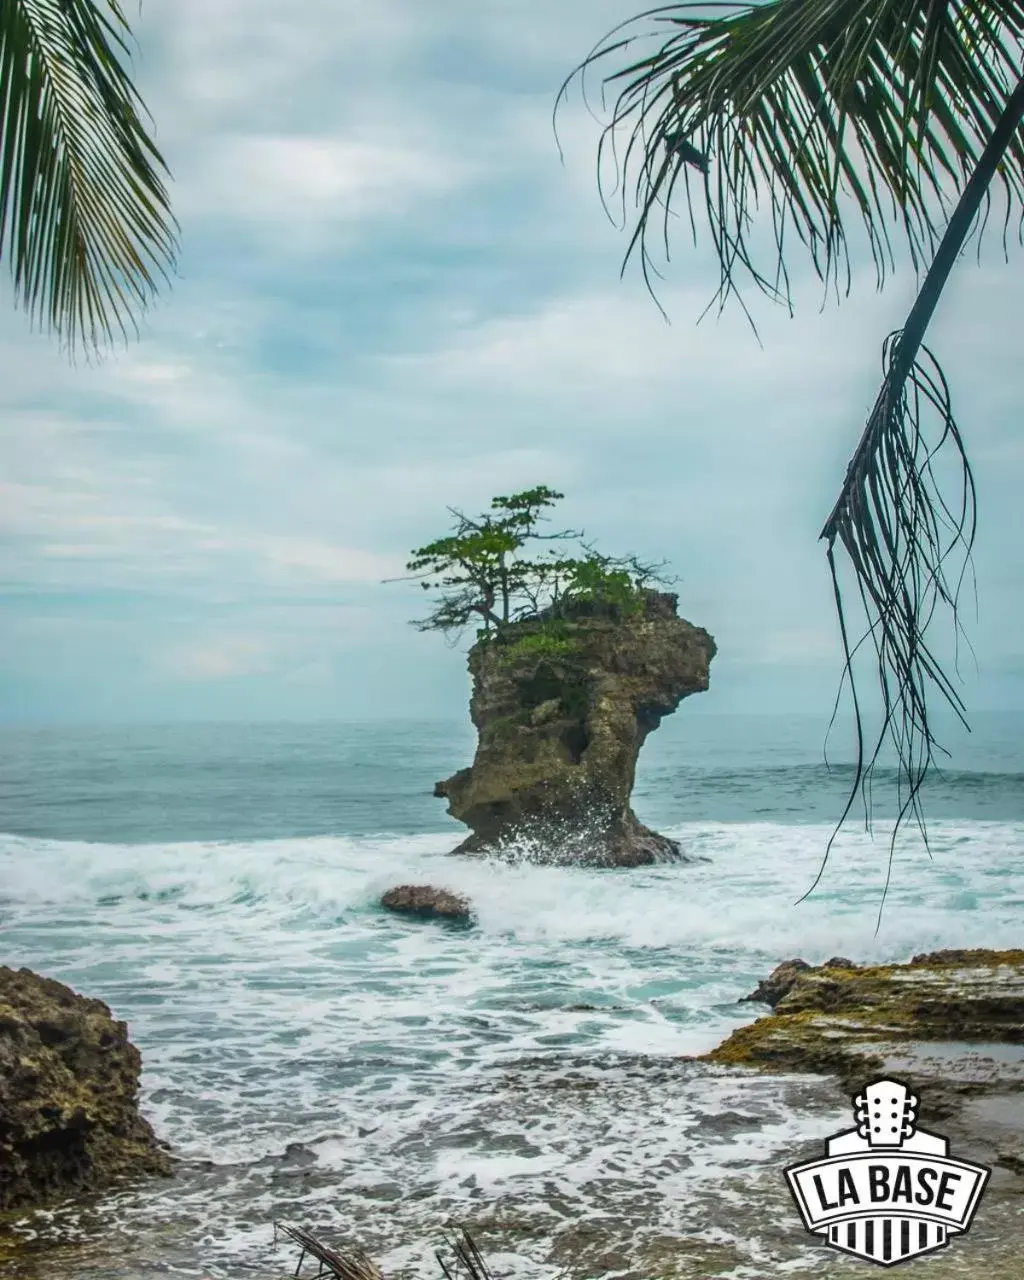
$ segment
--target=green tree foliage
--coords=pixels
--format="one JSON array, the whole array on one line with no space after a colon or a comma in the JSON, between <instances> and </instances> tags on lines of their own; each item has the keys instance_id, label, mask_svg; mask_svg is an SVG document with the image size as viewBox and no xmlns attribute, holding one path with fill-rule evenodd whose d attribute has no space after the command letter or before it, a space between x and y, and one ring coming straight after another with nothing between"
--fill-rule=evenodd
<instances>
[{"instance_id":1,"label":"green tree foliage","mask_svg":"<svg viewBox=\"0 0 1024 1280\"><path fill-rule=\"evenodd\" d=\"M627 192L636 202L627 258L637 253L650 287L654 247L667 254L671 224L706 225L720 264L719 307L733 298L745 309L744 282L791 308L789 271L803 253L827 290L850 291L850 232L863 231L880 287L893 264L890 229L905 238L915 269L928 267L910 315L883 345L883 381L821 537L825 541L857 727L857 771L843 823L859 791L868 807L872 769L887 738L899 756L902 818L912 812L925 832L918 794L937 747L929 717L929 696L936 692L966 724L963 701L926 639L934 611L946 607L959 633L958 603L975 529L974 485L945 377L923 339L948 277L974 228L984 235L994 189L1004 204L1002 239L1015 219L1024 232L1024 4L1019 0L763 0L757 3L669 4L654 10L612 32L565 83L602 65L615 102L602 138L626 218ZM878 734L865 738L852 661L861 646L876 659L883 718ZM861 637L850 633L834 554L843 551L865 611ZM950 452L959 492L940 489L934 459L941 448ZM960 575L950 574L950 555L963 552ZM676 217L681 200L689 217Z\"/></svg>"},{"instance_id":2,"label":"green tree foliage","mask_svg":"<svg viewBox=\"0 0 1024 1280\"><path fill-rule=\"evenodd\" d=\"M661 565L648 565L631 556L616 559L596 552L577 530L542 531L546 511L565 496L543 485L511 495L494 497L488 511L474 518L449 507L455 523L452 532L415 550L406 566L410 580L418 581L424 591L438 592L431 614L413 624L421 630L457 635L475 620L483 637L494 634L513 623L542 617L555 623L571 608L602 605L624 615L642 609L642 590L660 580ZM567 543L576 542L583 555L565 555L562 549Z\"/></svg>"},{"instance_id":3,"label":"green tree foliage","mask_svg":"<svg viewBox=\"0 0 1024 1280\"><path fill-rule=\"evenodd\" d=\"M72 354L81 343L93 353L118 334L126 338L175 259L176 229L163 179L167 169L142 120L145 108L122 64L128 55L129 28L119 0L0 0L0 258L7 259L13 278L16 303L59 337Z\"/></svg>"}]
</instances>

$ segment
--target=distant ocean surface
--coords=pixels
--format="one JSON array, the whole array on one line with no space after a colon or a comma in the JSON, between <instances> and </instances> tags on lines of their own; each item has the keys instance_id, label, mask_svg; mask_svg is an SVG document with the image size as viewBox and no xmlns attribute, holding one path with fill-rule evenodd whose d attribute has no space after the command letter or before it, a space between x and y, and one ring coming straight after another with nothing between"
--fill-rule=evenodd
<instances>
[{"instance_id":1,"label":"distant ocean surface","mask_svg":"<svg viewBox=\"0 0 1024 1280\"><path fill-rule=\"evenodd\" d=\"M619 872L447 859L462 831L431 793L434 782L470 762L475 738L465 722L0 729L0 963L34 968L110 1004L144 1054L143 1109L180 1158L180 1176L20 1224L25 1237L66 1243L46 1258L54 1276L275 1275L294 1269L295 1251L271 1249L274 1218L357 1239L394 1275L437 1276L431 1250L448 1215L510 1240L501 1274L555 1275L556 1263L590 1258L594 1277L618 1222L641 1252L667 1237L690 1240L695 1276L761 1277L778 1262L796 1276L816 1258L780 1191L781 1168L846 1119L821 1081L751 1078L676 1060L708 1050L759 1010L736 1001L783 958L901 959L935 947L1024 946L1024 715L978 715L925 795L931 854L911 829L899 840L881 928L875 932L894 807L887 774L875 786L873 836L853 814L816 892L804 902L851 781L850 766L822 764L823 722L793 718L688 715L686 703L646 744L633 802L640 818L711 861ZM407 881L441 883L470 897L479 922L469 931L401 920L379 910L381 892ZM842 761L850 740L837 735L831 751Z\"/></svg>"}]
</instances>

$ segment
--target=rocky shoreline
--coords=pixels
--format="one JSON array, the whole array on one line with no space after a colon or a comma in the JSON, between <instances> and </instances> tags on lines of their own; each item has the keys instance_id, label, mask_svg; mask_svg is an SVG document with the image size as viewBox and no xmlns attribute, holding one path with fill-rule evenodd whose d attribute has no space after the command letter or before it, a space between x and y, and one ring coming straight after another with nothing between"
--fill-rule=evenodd
<instances>
[{"instance_id":1,"label":"rocky shoreline","mask_svg":"<svg viewBox=\"0 0 1024 1280\"><path fill-rule=\"evenodd\" d=\"M0 1211L35 1206L72 1194L102 1190L129 1176L171 1174L169 1155L137 1108L142 1055L129 1040L126 1023L115 1020L106 1003L79 995L62 983L24 968L16 970L0 965Z\"/></svg>"},{"instance_id":2,"label":"rocky shoreline","mask_svg":"<svg viewBox=\"0 0 1024 1280\"><path fill-rule=\"evenodd\" d=\"M921 1096L920 1123L949 1138L955 1156L989 1165L993 1171L978 1222L957 1246L928 1260L934 1280L983 1274L990 1280L1014 1280L1019 1273L1018 1241L1024 1208L1024 950L931 952L901 964L861 966L841 956L817 966L788 960L744 1000L764 1005L764 1015L735 1031L712 1052L677 1063L662 1058L636 1067L651 1074L652 1093L637 1122L642 1127L657 1101L685 1097L690 1071L719 1073L741 1088L724 1116L709 1115L708 1125L750 1125L753 1099L779 1079L811 1116L846 1108L852 1095L879 1073L904 1080ZM168 1156L136 1109L139 1056L106 1006L28 971L0 970L0 1120L10 1114L11 1081L51 1082L63 1100L55 1110L37 1095L21 1121L24 1136L31 1116L48 1117L55 1150L75 1150L61 1193L74 1201L137 1176L166 1172ZM710 1280L752 1260L739 1246L710 1242L692 1229L653 1235L644 1217L627 1223L626 1202L641 1206L648 1189L624 1168L617 1199L622 1213L591 1223L563 1223L551 1238L551 1257L573 1254L573 1274L591 1280L612 1268L628 1280ZM780 1173L784 1164L821 1155L817 1138L770 1164L738 1165L714 1194L732 1197L732 1217L757 1226L765 1277L781 1273L802 1280L826 1263L835 1280L863 1274L863 1262L821 1253L796 1218ZM96 1250L96 1276L117 1280L146 1255L145 1270L157 1269L171 1238L156 1221L138 1239L122 1238L120 1256L105 1252L101 1237L73 1246L64 1265L59 1244L36 1243L23 1253L19 1231L0 1244L0 1263L21 1280L47 1275L65 1280L79 1274L88 1250ZM508 1197L487 1209L480 1204L472 1218L486 1252L535 1253L536 1238L553 1228ZM301 1221L308 1192L333 1176L306 1153L307 1169L293 1170L287 1157L263 1176L276 1209ZM615 1073L547 1078L542 1070L518 1082L531 1107L548 1104L547 1094L579 1095L581 1117L614 1083ZM7 1202L28 1208L51 1204L59 1186L25 1164L26 1140L21 1143L21 1191ZM185 1164L178 1175L195 1196L206 1181L229 1176L225 1170ZM121 1081L117 1114L100 1111L95 1096L104 1081ZM397 908L419 914L438 908L402 885ZM148 1177L138 1184L143 1204L151 1198ZM69 1079L74 1079L80 1102L71 1107ZM25 1060L12 1076L11 1062Z\"/></svg>"},{"instance_id":3,"label":"rocky shoreline","mask_svg":"<svg viewBox=\"0 0 1024 1280\"><path fill-rule=\"evenodd\" d=\"M738 1029L702 1060L723 1066L832 1075L845 1094L852 1095L871 1077L882 1075L904 1080L921 1096L920 1121L939 1126L973 1159L1024 1177L1024 950L997 951L978 949L942 951L918 955L902 965L860 966L839 956L815 968L800 960L785 962L746 999L769 1004L772 1012Z\"/></svg>"}]
</instances>

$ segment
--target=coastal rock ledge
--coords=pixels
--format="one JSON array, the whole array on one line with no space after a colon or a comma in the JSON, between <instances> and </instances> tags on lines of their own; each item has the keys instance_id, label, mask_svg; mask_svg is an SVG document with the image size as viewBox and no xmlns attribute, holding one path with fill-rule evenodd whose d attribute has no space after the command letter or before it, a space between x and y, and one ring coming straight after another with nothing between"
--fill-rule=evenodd
<instances>
[{"instance_id":1,"label":"coastal rock ledge","mask_svg":"<svg viewBox=\"0 0 1024 1280\"><path fill-rule=\"evenodd\" d=\"M623 616L608 606L578 605L555 623L544 617L511 625L473 645L468 658L473 687L470 711L479 739L473 764L436 785L434 795L448 799L448 813L471 828L472 834L452 852L459 854L512 853L540 862L625 867L688 859L676 842L643 826L629 807L638 754L647 736L691 694L707 690L715 643L707 632L678 617L676 595L647 590L639 613Z\"/></svg>"},{"instance_id":2,"label":"coastal rock ledge","mask_svg":"<svg viewBox=\"0 0 1024 1280\"><path fill-rule=\"evenodd\" d=\"M32 1206L62 1195L104 1188L131 1174L171 1174L170 1158L138 1111L137 1098L141 1061L139 1051L129 1042L126 1024L115 1020L106 1004L77 994L67 986L23 968L18 971L0 966L0 1210Z\"/></svg>"},{"instance_id":3,"label":"coastal rock ledge","mask_svg":"<svg viewBox=\"0 0 1024 1280\"><path fill-rule=\"evenodd\" d=\"M916 956L904 964L857 966L840 956L813 968L802 961L787 961L747 999L773 1005L774 1011L735 1031L703 1060L720 1065L827 1074L837 1078L846 1094L857 1092L873 1076L896 1077L920 1091L922 1120L957 1125L978 1159L1024 1175L1024 950L945 950Z\"/></svg>"}]
</instances>

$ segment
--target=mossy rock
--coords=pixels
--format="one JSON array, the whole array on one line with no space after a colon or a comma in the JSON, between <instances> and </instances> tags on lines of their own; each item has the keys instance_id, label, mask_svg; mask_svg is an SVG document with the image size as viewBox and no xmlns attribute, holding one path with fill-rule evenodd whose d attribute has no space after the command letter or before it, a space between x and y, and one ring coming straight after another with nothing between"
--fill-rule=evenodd
<instances>
[{"instance_id":1,"label":"mossy rock","mask_svg":"<svg viewBox=\"0 0 1024 1280\"><path fill-rule=\"evenodd\" d=\"M142 1174L170 1174L169 1155L137 1108L141 1056L129 1040L126 1023L115 1020L105 1003L80 996L64 984L23 969L0 968L0 1209L32 1206L78 1191L103 1189L123 1179Z\"/></svg>"},{"instance_id":2,"label":"mossy rock","mask_svg":"<svg viewBox=\"0 0 1024 1280\"><path fill-rule=\"evenodd\" d=\"M473 687L470 711L479 736L473 765L436 784L434 793L449 800L449 813L472 830L455 853L500 853L528 846L540 860L604 866L629 866L686 858L678 843L645 828L629 808L637 761L644 739L687 696L706 689L715 646L710 635L676 616L676 597L649 592L642 613L611 617L599 611L572 619L550 618L514 624L475 644L468 658Z\"/></svg>"},{"instance_id":3,"label":"mossy rock","mask_svg":"<svg viewBox=\"0 0 1024 1280\"><path fill-rule=\"evenodd\" d=\"M848 968L825 965L797 972L772 1013L736 1030L705 1059L723 1065L833 1073L850 1083L874 1071L898 1069L918 1082L953 1079L965 1092L995 1088L1024 1089L1024 950L974 950L917 956L909 963ZM1020 1053L1013 1048L996 1051L992 1046L1022 1046Z\"/></svg>"}]
</instances>

